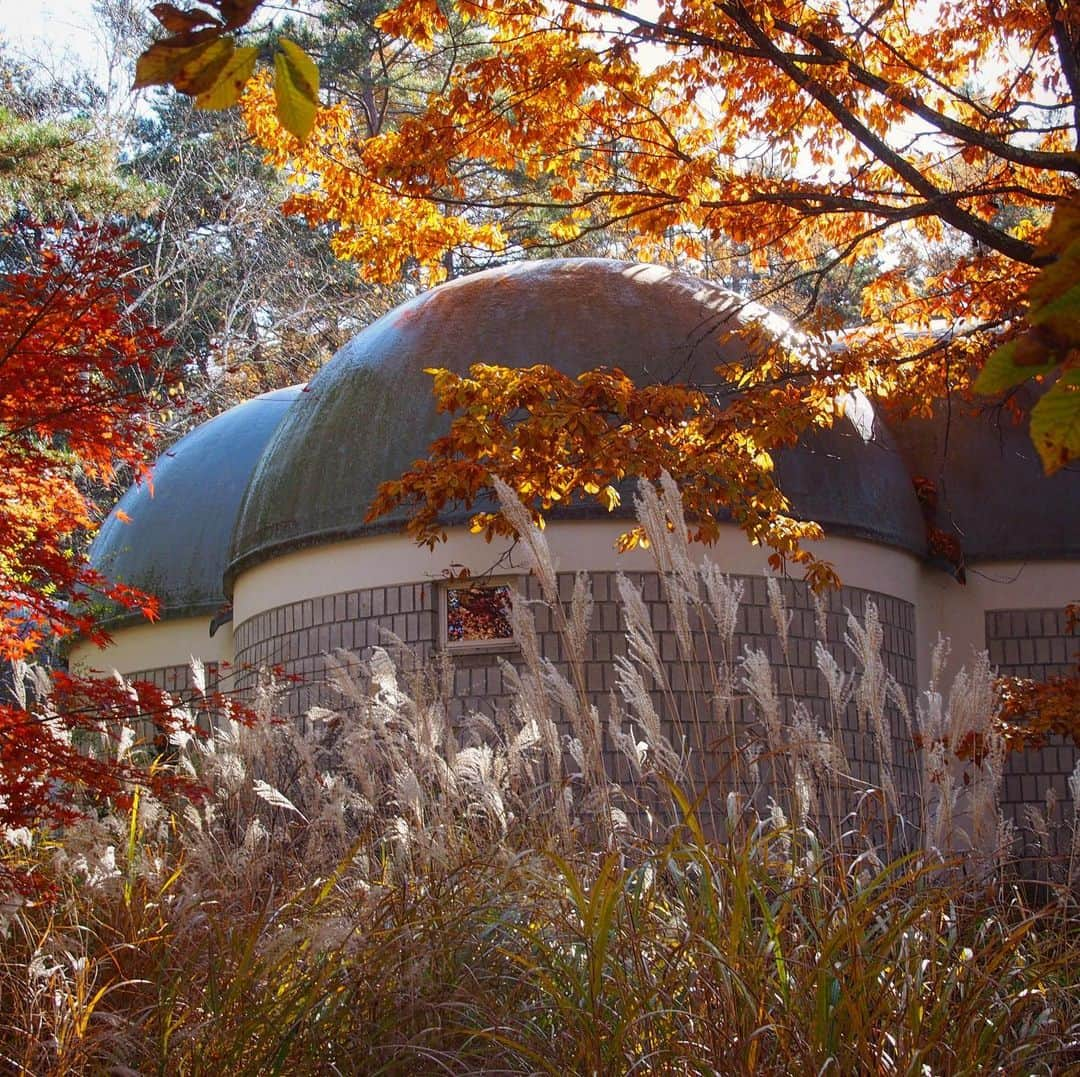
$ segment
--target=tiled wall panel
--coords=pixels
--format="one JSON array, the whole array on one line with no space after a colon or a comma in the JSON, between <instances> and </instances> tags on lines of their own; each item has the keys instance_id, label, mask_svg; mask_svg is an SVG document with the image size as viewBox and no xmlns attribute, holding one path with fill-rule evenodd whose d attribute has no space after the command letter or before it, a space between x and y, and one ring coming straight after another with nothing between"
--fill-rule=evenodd
<instances>
[{"instance_id":1,"label":"tiled wall panel","mask_svg":"<svg viewBox=\"0 0 1080 1077\"><path fill-rule=\"evenodd\" d=\"M1002 674L1044 681L1052 676L1067 675L1075 669L1075 653L1080 647L1080 638L1068 631L1063 609L992 610L986 614L986 639L990 661ZM1053 735L1044 747L1010 755L1005 770L1002 799L1006 813L1019 825L1025 826L1023 805L1035 805L1045 812L1047 791L1051 789L1058 805L1054 812L1055 822L1066 818L1064 808L1071 805L1067 783L1080 755L1072 742Z\"/></svg>"},{"instance_id":2,"label":"tiled wall panel","mask_svg":"<svg viewBox=\"0 0 1080 1077\"><path fill-rule=\"evenodd\" d=\"M335 707L341 701L326 683L324 654L340 649L366 655L391 632L413 648L421 666L431 666L439 652L439 582L432 581L328 595L269 610L235 626L236 667L250 684L257 670L277 666L300 679L287 697L290 713L300 714L313 705ZM724 772L730 731L703 714L695 725L690 716L702 710L701 693L694 693L693 684L711 684L709 650L703 632L694 633L695 659L682 661L669 606L662 596L662 579L655 573L629 573L629 578L640 588L670 681L671 694L653 693L672 743L701 741L703 772ZM764 579L747 576L736 628L736 655L748 647L765 650L780 674L782 688L807 702L823 725L829 722L826 690L813 656L818 633L812 598L805 584L786 580L781 585L791 616L787 659L774 629ZM883 628L885 665L912 700L915 687L915 630L913 605L892 596L847 587L825 598L828 647L844 670L855 669L855 660L844 642L847 608L862 616L867 597L876 602ZM585 687L590 700L606 717L609 693L618 689L613 657L626 654L626 635L614 572L591 574L594 605L584 667ZM509 686L499 663L500 656L520 668L517 650L453 654L451 708L459 716L475 710L489 714L510 705ZM862 781L878 782L877 755L849 707L838 731L851 768ZM893 713L891 746L902 792L911 795L918 787L910 736ZM541 653L565 671L562 642L552 612L539 602L532 606ZM608 750L609 769L614 777L627 778L627 763ZM530 601L540 598L536 581L523 577L518 583ZM573 587L573 575L559 574L560 597L568 601ZM738 725L744 735L750 724L749 703L740 705Z\"/></svg>"}]
</instances>

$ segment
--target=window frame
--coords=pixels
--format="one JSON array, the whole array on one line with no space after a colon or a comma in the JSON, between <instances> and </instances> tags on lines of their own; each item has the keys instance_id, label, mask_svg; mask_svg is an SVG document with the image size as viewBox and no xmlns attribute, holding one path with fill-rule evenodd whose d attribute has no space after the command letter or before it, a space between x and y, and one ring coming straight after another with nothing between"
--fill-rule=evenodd
<instances>
[{"instance_id":1,"label":"window frame","mask_svg":"<svg viewBox=\"0 0 1080 1077\"><path fill-rule=\"evenodd\" d=\"M520 644L514 635L504 638L485 640L450 640L449 635L449 591L471 588L492 589L505 586L510 589L512 604L513 596L524 597L520 582L523 577L517 574L499 574L490 576L447 579L441 580L438 589L438 614L439 618L438 639L440 650L450 654L472 654L495 653L519 649Z\"/></svg>"}]
</instances>

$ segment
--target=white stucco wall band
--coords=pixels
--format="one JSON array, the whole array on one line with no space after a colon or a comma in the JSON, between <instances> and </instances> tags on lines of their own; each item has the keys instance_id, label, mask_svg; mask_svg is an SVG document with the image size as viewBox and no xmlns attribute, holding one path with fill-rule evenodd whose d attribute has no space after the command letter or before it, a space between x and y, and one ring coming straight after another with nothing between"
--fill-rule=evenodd
<instances>
[{"instance_id":1,"label":"white stucco wall band","mask_svg":"<svg viewBox=\"0 0 1080 1077\"><path fill-rule=\"evenodd\" d=\"M490 543L462 528L449 529L448 540L431 550L417 546L400 533L377 535L293 551L252 567L236 579L233 597L235 624L241 624L257 613L308 598L381 586L444 578L447 570L465 568L474 575L520 570L524 557L503 539ZM844 584L914 600L924 571L918 558L901 550L855 539L831 538L812 545L815 553L836 565ZM615 540L626 528L626 520L553 521L545 533L556 562L562 571L649 571L655 567L651 553L640 549L617 554ZM768 550L750 545L742 531L731 525L722 529L718 541L710 546L693 544L692 554L711 559L726 572L737 575L763 575L768 569Z\"/></svg>"},{"instance_id":2,"label":"white stucco wall band","mask_svg":"<svg viewBox=\"0 0 1080 1077\"><path fill-rule=\"evenodd\" d=\"M232 625L226 623L211 638L209 634L209 616L199 616L135 625L119 629L112 633L113 644L103 649L84 642L75 643L70 653L68 663L71 671L91 675L110 676L114 670L126 676L141 672L176 666L186 669L193 655L206 663L228 665L233 659Z\"/></svg>"},{"instance_id":3,"label":"white stucco wall band","mask_svg":"<svg viewBox=\"0 0 1080 1077\"><path fill-rule=\"evenodd\" d=\"M966 585L906 552L861 540L831 537L813 547L816 553L835 565L845 585L901 598L915 607L915 685L928 683L931 652L940 632L952 641L952 671L986 645L984 619L987 609L1025 607L1047 608L1080 595L1080 566L1071 562L984 562L970 568ZM451 530L447 542L429 551L396 534L380 535L296 551L254 567L236 580L234 596L235 620L238 625L263 611L328 594L444 578L447 570L467 568L474 576L514 568L523 558L506 543L488 543L460 528ZM603 521L555 521L545 533L558 565L565 570L646 572L655 567L650 553L639 549L618 555L613 547L623 523ZM730 574L756 576L766 572L768 552L750 544L734 526L723 529L715 545L691 547L696 555L709 558Z\"/></svg>"},{"instance_id":4,"label":"white stucco wall band","mask_svg":"<svg viewBox=\"0 0 1080 1077\"><path fill-rule=\"evenodd\" d=\"M1009 561L981 562L968 568L966 584L962 585L946 574L931 568L924 569L917 599L919 621L927 628L920 632L920 684L927 682L928 654L939 632L950 640L952 669L969 661L972 652L987 649L991 638L987 631L987 613L997 610L1061 611L1067 603L1080 598L1080 562L1047 560L1024 562ZM1005 657L992 649L990 655L991 662L1001 664Z\"/></svg>"}]
</instances>

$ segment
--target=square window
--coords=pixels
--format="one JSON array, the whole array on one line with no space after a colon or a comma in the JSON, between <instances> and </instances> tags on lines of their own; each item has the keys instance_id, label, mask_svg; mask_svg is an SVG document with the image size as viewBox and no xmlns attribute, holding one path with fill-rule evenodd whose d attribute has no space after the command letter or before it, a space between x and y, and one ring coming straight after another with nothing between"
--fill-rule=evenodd
<instances>
[{"instance_id":1,"label":"square window","mask_svg":"<svg viewBox=\"0 0 1080 1077\"><path fill-rule=\"evenodd\" d=\"M442 641L449 650L490 650L503 649L514 646L513 631L510 617L512 590L509 582L488 580L481 583L464 580L447 583L442 590Z\"/></svg>"}]
</instances>

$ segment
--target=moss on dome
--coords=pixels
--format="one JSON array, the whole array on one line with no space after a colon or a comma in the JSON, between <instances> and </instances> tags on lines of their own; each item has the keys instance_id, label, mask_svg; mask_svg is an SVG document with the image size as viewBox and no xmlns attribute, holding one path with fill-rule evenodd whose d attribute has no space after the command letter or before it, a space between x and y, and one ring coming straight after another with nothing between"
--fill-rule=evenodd
<instances>
[{"instance_id":1,"label":"moss on dome","mask_svg":"<svg viewBox=\"0 0 1080 1077\"><path fill-rule=\"evenodd\" d=\"M238 516L226 586L245 568L289 550L399 527L400 516L365 525L364 516L380 482L399 476L448 426L448 417L436 413L428 367L444 367L461 372L477 361L518 367L547 362L571 376L598 365L617 365L638 381L715 381L715 366L751 354L764 335L783 327L762 308L708 282L658 267L597 258L520 263L468 276L433 289L400 306L357 335L322 369L275 433L255 471ZM779 468L801 516L818 519L837 534L855 535L919 552L924 542L922 523L907 474L888 434L865 404L862 425L848 418L835 430L785 454ZM598 515L603 510L585 504L564 510L563 515ZM446 523L462 522L469 514L464 510Z\"/></svg>"}]
</instances>

